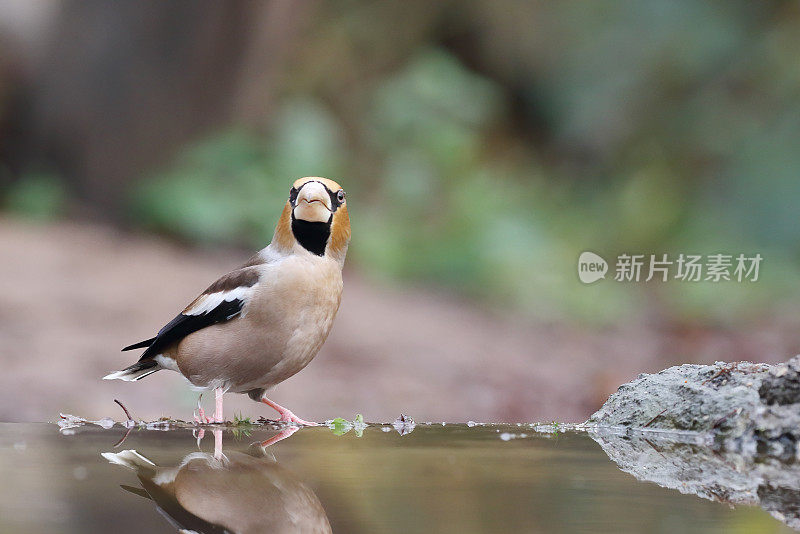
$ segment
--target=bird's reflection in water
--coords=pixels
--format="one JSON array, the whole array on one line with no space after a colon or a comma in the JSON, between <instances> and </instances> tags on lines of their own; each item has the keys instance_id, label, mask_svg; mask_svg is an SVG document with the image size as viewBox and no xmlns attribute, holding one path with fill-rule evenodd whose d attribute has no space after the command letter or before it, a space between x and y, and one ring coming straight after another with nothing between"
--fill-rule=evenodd
<instances>
[{"instance_id":1,"label":"bird's reflection in water","mask_svg":"<svg viewBox=\"0 0 800 534\"><path fill-rule=\"evenodd\" d=\"M179 530L207 533L288 533L292 532L331 533L329 521L318 498L295 474L279 465L272 454L267 451L268 446L289 436L296 431L298 427L288 427L269 440L251 445L247 452L235 451L222 452L222 429L213 430L215 445L214 455L197 451L186 455L176 467L163 467L157 465L135 450L102 453L109 462L134 469L141 484L140 488L122 486L126 490L152 500L160 512Z\"/></svg>"}]
</instances>

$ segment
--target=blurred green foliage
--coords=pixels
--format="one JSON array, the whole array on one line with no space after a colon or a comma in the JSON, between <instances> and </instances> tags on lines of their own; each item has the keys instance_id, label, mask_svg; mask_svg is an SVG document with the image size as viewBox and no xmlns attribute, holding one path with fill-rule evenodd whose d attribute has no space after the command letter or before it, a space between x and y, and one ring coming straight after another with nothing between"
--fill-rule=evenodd
<instances>
[{"instance_id":1,"label":"blurred green foliage","mask_svg":"<svg viewBox=\"0 0 800 534\"><path fill-rule=\"evenodd\" d=\"M334 125L328 113L318 105L311 102L294 102L284 107L277 118L274 133L267 141L241 131L226 132L190 148L167 170L135 191L132 200L134 219L147 228L164 232L198 242L259 246L271 239L274 226L292 182L288 177L310 175L339 175L341 150L337 148Z\"/></svg>"},{"instance_id":2,"label":"blurred green foliage","mask_svg":"<svg viewBox=\"0 0 800 534\"><path fill-rule=\"evenodd\" d=\"M292 181L299 176L320 175L337 179L347 188L354 235L348 266L371 276L457 292L492 306L542 318L613 322L641 316L687 321L725 322L770 311L799 297L800 228L795 215L800 196L800 69L795 52L800 46L800 4L734 1L721 3L646 0L638 2L476 2L319 4L311 13L291 63L272 83L269 113L252 121L264 130L227 126L188 147L161 169L124 186L130 193L127 216L141 227L193 242L260 248L268 242ZM759 283L621 283L612 281L614 260L618 254L762 253L765 256ZM40 220L62 214L68 200L99 202L96 183L77 185L76 176L87 169L69 151L80 149L81 139L61 140L70 175L26 174L2 181L2 207ZM589 249L612 263L607 279L586 287L577 281L576 257Z\"/></svg>"},{"instance_id":3,"label":"blurred green foliage","mask_svg":"<svg viewBox=\"0 0 800 534\"><path fill-rule=\"evenodd\" d=\"M642 50L619 50L633 29L620 22L599 41L580 36L537 94L555 127L549 149L519 142L509 127L508 98L500 85L469 70L444 49L423 49L395 73L373 82L365 92L363 113L347 122L318 97L285 100L266 137L237 131L219 134L194 147L139 189L133 204L136 219L148 227L197 241L262 247L268 241L293 178L319 174L337 179L348 189L354 237L349 258L363 270L383 277L447 287L493 304L552 319L568 317L601 322L614 321L639 315L647 302L656 302L661 314L726 321L761 309L798 277L793 262L799 234L786 198L800 198L800 183L791 176L800 165L800 151L795 150L799 121L775 116L775 128L765 124L736 130L740 136L720 143L719 136L732 136L729 113L705 89L673 101L658 116L638 122L631 120L632 108L648 109L654 77L670 76L676 92L698 73L705 73L740 44L742 30L727 18L705 29L709 35L676 36L658 26L671 24L659 15L683 19L689 15L667 7L652 20L654 36ZM709 283L626 284L613 281L613 259L620 253L761 253L766 256L759 284ZM594 250L612 263L608 280L588 287L577 282L576 261L582 250ZM583 170L553 156L561 145L590 147L599 163ZM698 56L647 70L660 57L683 56L674 47L702 50ZM597 63L614 56L610 73ZM717 187L718 175L725 175L724 188ZM369 167L356 160L367 156ZM709 42L691 44L692 37Z\"/></svg>"},{"instance_id":4,"label":"blurred green foliage","mask_svg":"<svg viewBox=\"0 0 800 534\"><path fill-rule=\"evenodd\" d=\"M13 213L32 219L45 221L54 219L61 215L67 199L67 194L64 184L56 176L45 173L23 175L6 190L4 197L4 208Z\"/></svg>"}]
</instances>

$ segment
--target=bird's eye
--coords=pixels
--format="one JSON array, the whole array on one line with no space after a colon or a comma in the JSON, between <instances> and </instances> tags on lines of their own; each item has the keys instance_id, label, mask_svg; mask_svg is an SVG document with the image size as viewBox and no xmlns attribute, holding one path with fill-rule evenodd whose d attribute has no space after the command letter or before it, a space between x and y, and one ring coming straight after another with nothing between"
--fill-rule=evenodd
<instances>
[{"instance_id":1,"label":"bird's eye","mask_svg":"<svg viewBox=\"0 0 800 534\"><path fill-rule=\"evenodd\" d=\"M298 195L298 190L294 187L293 186L290 190L289 197L290 202L294 203Z\"/></svg>"},{"instance_id":2,"label":"bird's eye","mask_svg":"<svg viewBox=\"0 0 800 534\"><path fill-rule=\"evenodd\" d=\"M344 201L346 196L344 190L339 190L337 193L337 199L340 203Z\"/></svg>"}]
</instances>

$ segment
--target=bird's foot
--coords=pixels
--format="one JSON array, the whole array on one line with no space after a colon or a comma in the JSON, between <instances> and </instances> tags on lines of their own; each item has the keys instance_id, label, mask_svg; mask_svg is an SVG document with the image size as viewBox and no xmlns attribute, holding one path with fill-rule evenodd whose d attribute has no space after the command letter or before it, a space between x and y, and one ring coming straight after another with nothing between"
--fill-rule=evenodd
<instances>
[{"instance_id":1,"label":"bird's foot","mask_svg":"<svg viewBox=\"0 0 800 534\"><path fill-rule=\"evenodd\" d=\"M198 424L207 424L211 421L206 417L205 412L200 403L202 396L198 399L198 403L197 410L193 414L194 421Z\"/></svg>"},{"instance_id":2,"label":"bird's foot","mask_svg":"<svg viewBox=\"0 0 800 534\"><path fill-rule=\"evenodd\" d=\"M261 398L261 402L265 403L277 411L281 415L277 421L299 426L318 426L318 423L304 420L296 416L288 409L278 404L264 396Z\"/></svg>"},{"instance_id":3,"label":"bird's foot","mask_svg":"<svg viewBox=\"0 0 800 534\"><path fill-rule=\"evenodd\" d=\"M224 420L219 420L214 417L207 417L202 409L195 412L193 416L195 423L200 424L213 424L224 423Z\"/></svg>"},{"instance_id":4,"label":"bird's foot","mask_svg":"<svg viewBox=\"0 0 800 534\"><path fill-rule=\"evenodd\" d=\"M203 409L201 404L202 398L202 393L198 396L197 406L197 410L193 414L194 419L195 423L200 424L208 424L208 419L205 415L204 409Z\"/></svg>"},{"instance_id":5,"label":"bird's foot","mask_svg":"<svg viewBox=\"0 0 800 534\"><path fill-rule=\"evenodd\" d=\"M215 416L207 417L205 413L198 400L198 408L193 415L195 423L200 424L207 424L224 423L224 420Z\"/></svg>"},{"instance_id":6,"label":"bird's foot","mask_svg":"<svg viewBox=\"0 0 800 534\"><path fill-rule=\"evenodd\" d=\"M287 438L293 434L301 428L298 426L290 426L285 428L278 433L274 436L266 440L259 443L260 446L265 448L270 446L277 442Z\"/></svg>"},{"instance_id":7,"label":"bird's foot","mask_svg":"<svg viewBox=\"0 0 800 534\"><path fill-rule=\"evenodd\" d=\"M285 411L281 411L279 421L294 425L305 426L318 426L318 423L304 420L300 418L295 415L290 411L285 409Z\"/></svg>"},{"instance_id":8,"label":"bird's foot","mask_svg":"<svg viewBox=\"0 0 800 534\"><path fill-rule=\"evenodd\" d=\"M193 436L196 437L196 442L199 450L201 442L205 435L205 430L201 428L196 430L198 431L193 430Z\"/></svg>"}]
</instances>

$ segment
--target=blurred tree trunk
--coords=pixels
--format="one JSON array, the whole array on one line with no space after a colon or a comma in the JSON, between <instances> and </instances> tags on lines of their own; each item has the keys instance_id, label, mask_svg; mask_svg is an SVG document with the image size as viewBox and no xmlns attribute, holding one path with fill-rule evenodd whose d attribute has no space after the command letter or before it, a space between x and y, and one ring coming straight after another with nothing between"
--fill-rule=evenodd
<instances>
[{"instance_id":1,"label":"blurred tree trunk","mask_svg":"<svg viewBox=\"0 0 800 534\"><path fill-rule=\"evenodd\" d=\"M143 1L66 0L53 25L46 53L32 72L22 118L17 119L28 126L9 142L16 148L9 164L14 173L44 167L60 174L89 216L120 220L123 204L131 183L172 156L181 145L212 130L235 122L257 127L263 124L268 112L276 74L290 49L300 23L310 9L309 4L296 2L151 0Z\"/></svg>"}]
</instances>

